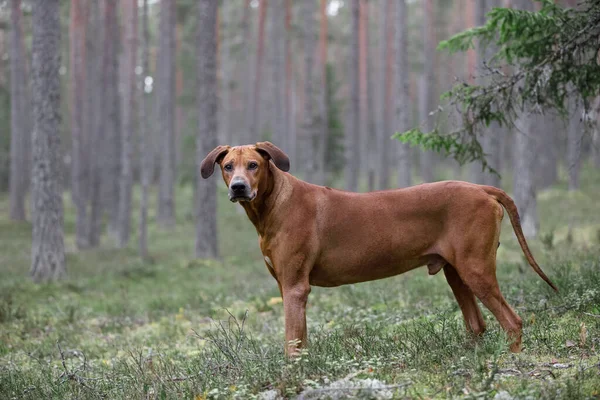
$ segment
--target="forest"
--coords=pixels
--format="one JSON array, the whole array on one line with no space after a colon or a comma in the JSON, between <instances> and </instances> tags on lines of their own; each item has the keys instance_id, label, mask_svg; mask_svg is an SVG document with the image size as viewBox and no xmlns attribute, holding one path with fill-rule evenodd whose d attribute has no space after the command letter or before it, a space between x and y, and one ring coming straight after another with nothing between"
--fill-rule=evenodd
<instances>
[{"instance_id":1,"label":"forest","mask_svg":"<svg viewBox=\"0 0 600 400\"><path fill-rule=\"evenodd\" d=\"M409 398L522 399L587 399L600 397L600 41L600 3L596 0L0 0L0 399L76 398L205 399L384 399ZM259 246L257 231L241 206L230 201L217 164L214 175L202 180L200 163L218 145L250 145L270 141L290 158L290 174L309 183L351 192L371 192L452 180L499 187L515 201L522 229L534 257L559 290L555 292L532 271L507 216L502 222L495 272L504 298L523 321L522 352L509 352L511 338L483 301L479 303L486 332L474 338L445 273L429 275L424 267L394 277L332 288L313 286L305 315L311 340L294 357L286 357L284 294Z\"/></svg>"}]
</instances>

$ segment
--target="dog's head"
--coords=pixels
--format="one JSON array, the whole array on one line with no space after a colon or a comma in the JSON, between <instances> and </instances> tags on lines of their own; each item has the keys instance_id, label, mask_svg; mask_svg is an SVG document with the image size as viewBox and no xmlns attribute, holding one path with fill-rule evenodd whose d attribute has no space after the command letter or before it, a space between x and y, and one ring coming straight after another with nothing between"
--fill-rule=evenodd
<instances>
[{"instance_id":1,"label":"dog's head","mask_svg":"<svg viewBox=\"0 0 600 400\"><path fill-rule=\"evenodd\" d=\"M252 201L266 188L269 171L269 162L272 161L276 167L283 171L288 171L290 167L289 157L281 150L270 142L260 142L255 145L249 145L232 147L228 146L218 146L207 155L201 164L201 176L205 179L213 174L215 164L220 164L223 178L229 190L228 195L231 202L242 201Z\"/></svg>"}]
</instances>

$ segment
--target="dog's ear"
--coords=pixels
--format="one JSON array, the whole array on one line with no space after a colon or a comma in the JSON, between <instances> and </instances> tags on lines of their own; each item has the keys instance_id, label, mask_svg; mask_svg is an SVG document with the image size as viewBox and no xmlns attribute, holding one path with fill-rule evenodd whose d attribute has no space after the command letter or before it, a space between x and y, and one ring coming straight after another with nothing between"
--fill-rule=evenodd
<instances>
[{"instance_id":1,"label":"dog's ear","mask_svg":"<svg viewBox=\"0 0 600 400\"><path fill-rule=\"evenodd\" d=\"M271 143L267 141L263 142L258 142L255 147L258 152L266 156L272 160L277 168L285 172L288 172L290 168L290 161L288 156L280 149Z\"/></svg>"},{"instance_id":2,"label":"dog's ear","mask_svg":"<svg viewBox=\"0 0 600 400\"><path fill-rule=\"evenodd\" d=\"M212 175L214 171L214 163L220 163L229 150L231 146L220 145L214 149L206 156L202 162L200 167L201 173L202 178L206 179Z\"/></svg>"}]
</instances>

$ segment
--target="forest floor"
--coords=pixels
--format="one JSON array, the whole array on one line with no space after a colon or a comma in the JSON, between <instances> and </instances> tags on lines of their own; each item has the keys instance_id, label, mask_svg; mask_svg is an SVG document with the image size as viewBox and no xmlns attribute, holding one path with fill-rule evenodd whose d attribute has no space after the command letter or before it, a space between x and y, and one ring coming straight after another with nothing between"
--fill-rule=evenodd
<instances>
[{"instance_id":1,"label":"forest floor","mask_svg":"<svg viewBox=\"0 0 600 400\"><path fill-rule=\"evenodd\" d=\"M537 260L561 291L556 295L525 263L506 217L498 257L498 278L504 295L524 321L523 353L511 354L497 321L484 309L488 330L477 342L466 336L461 313L442 274L429 277L425 268L385 280L328 289L314 288L308 300L309 347L301 357L286 361L283 355L283 311L278 288L262 261L255 232L245 215L226 199L224 188L219 187L219 237L223 260L207 261L193 259L194 231L190 188L178 190L177 227L163 231L151 222L149 234L153 263L142 263L136 253L137 236L132 237L130 249L116 250L106 237L102 249L78 252L74 245L74 214L69 196L65 195L68 280L37 286L29 281L30 226L7 221L7 199L0 199L0 399L101 398L192 398L275 398L278 394L285 397L320 398L525 398L572 399L600 397L600 174L584 171L581 192L568 193L563 182L540 194L541 238L530 242Z\"/></svg>"}]
</instances>

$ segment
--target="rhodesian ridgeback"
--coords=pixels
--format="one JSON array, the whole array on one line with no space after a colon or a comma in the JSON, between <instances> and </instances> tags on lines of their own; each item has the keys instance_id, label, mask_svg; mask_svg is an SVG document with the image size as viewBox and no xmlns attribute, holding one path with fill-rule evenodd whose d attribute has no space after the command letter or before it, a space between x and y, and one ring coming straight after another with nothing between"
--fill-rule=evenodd
<instances>
[{"instance_id":1,"label":"rhodesian ridgeback","mask_svg":"<svg viewBox=\"0 0 600 400\"><path fill-rule=\"evenodd\" d=\"M307 183L289 174L290 162L286 154L270 142L260 142L255 145L237 146L219 146L209 153L201 164L201 176L206 179L212 175L216 163L220 165L230 200L241 204L257 231L261 250L268 269L277 282L283 299L285 319L286 354L293 355L307 343L306 306L311 286L331 287L391 277L425 265L433 276L442 269L462 312L467 329L474 335L482 335L486 326L476 301L476 297L492 312L511 340L510 351L521 351L522 322L501 294L496 277L496 256L504 207L508 214L519 243L528 262L537 274L553 288L557 289L534 260L522 231L516 205L502 189L458 181L447 181L423 184L407 188L366 193L352 193Z\"/></svg>"}]
</instances>

